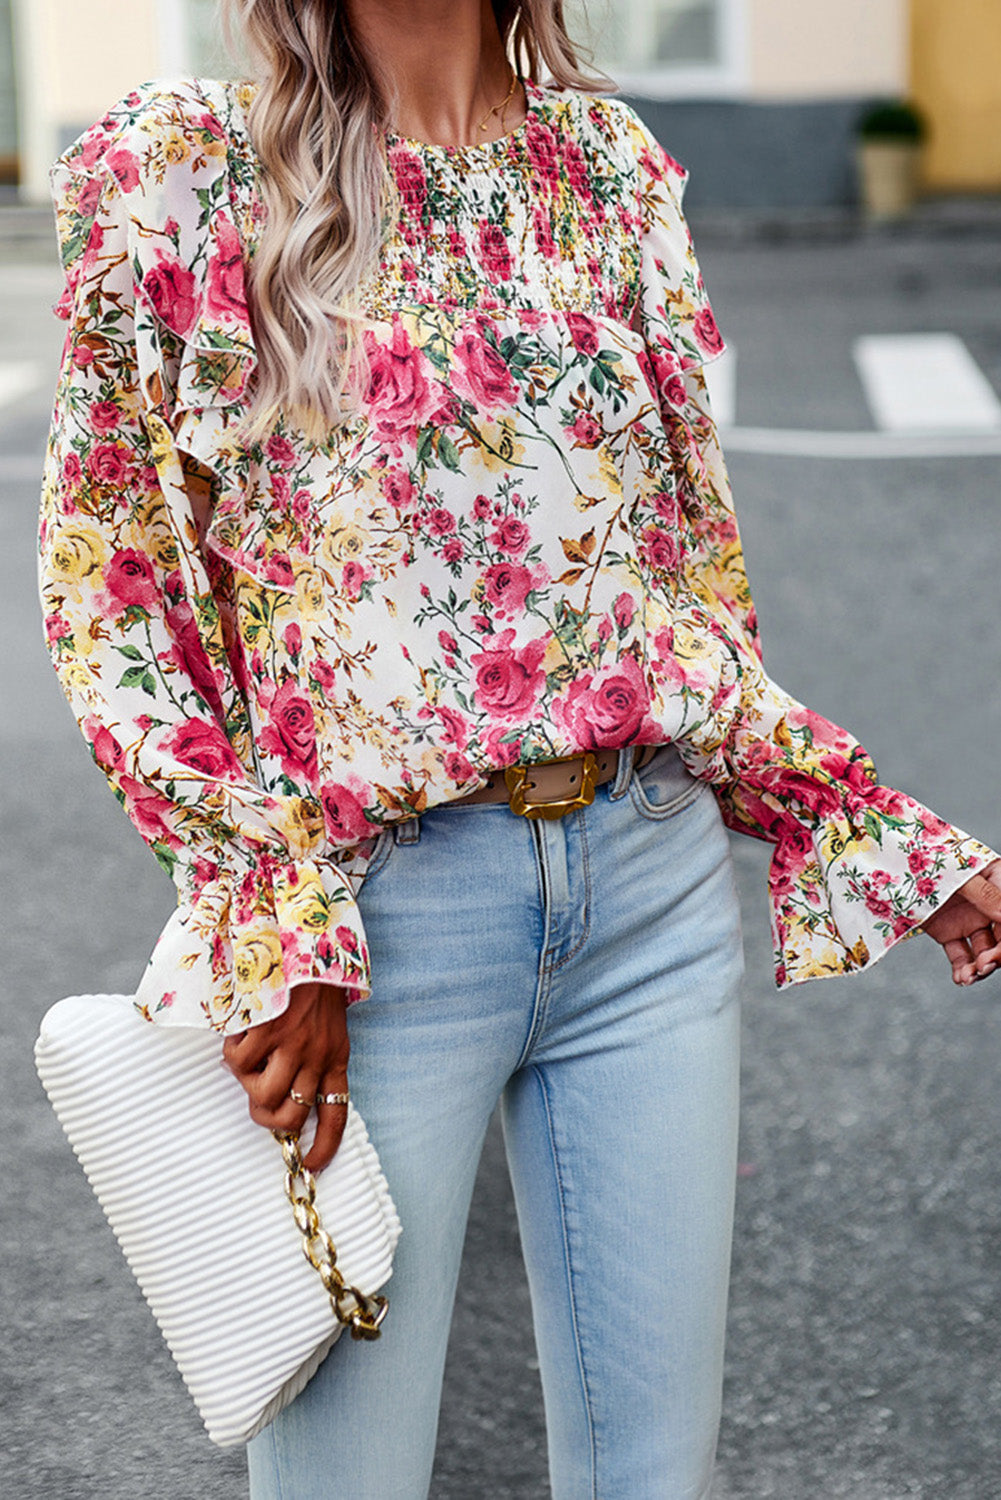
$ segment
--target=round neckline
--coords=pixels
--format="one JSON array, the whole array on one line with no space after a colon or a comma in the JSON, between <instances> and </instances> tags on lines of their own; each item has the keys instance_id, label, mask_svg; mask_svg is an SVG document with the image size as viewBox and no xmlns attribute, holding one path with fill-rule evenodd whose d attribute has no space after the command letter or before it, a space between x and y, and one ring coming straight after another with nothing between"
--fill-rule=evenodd
<instances>
[{"instance_id":1,"label":"round neckline","mask_svg":"<svg viewBox=\"0 0 1001 1500\"><path fill-rule=\"evenodd\" d=\"M544 93L542 86L527 78L521 80L525 91L526 105L526 117L511 131L485 142L466 144L441 144L408 137L394 131L385 131L387 146L401 145L417 153L428 153L452 160L461 158L474 159L488 159L499 154L506 155L514 144L518 142L533 122Z\"/></svg>"}]
</instances>

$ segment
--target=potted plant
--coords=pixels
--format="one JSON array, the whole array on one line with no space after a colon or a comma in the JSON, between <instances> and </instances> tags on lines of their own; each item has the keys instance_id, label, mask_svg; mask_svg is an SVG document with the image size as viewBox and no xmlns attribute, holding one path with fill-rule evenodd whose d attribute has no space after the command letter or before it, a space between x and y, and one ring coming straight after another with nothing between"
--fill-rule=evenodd
<instances>
[{"instance_id":1,"label":"potted plant","mask_svg":"<svg viewBox=\"0 0 1001 1500\"><path fill-rule=\"evenodd\" d=\"M901 217L912 207L917 195L919 153L927 132L925 117L906 100L885 100L872 105L865 110L857 122L857 162L863 207L868 217L876 219L892 219Z\"/></svg>"}]
</instances>

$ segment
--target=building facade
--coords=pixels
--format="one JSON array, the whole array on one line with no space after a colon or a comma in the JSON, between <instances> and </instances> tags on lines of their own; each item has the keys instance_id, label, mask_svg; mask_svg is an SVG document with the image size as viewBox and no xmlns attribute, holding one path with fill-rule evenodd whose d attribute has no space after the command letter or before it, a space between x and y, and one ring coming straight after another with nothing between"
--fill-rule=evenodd
<instances>
[{"instance_id":1,"label":"building facade","mask_svg":"<svg viewBox=\"0 0 1001 1500\"><path fill-rule=\"evenodd\" d=\"M664 143L692 171L688 203L737 208L846 206L855 200L854 127L863 108L876 99L909 97L923 109L931 127L922 162L924 188L933 192L1001 192L1001 3L997 0L567 0L570 22ZM0 178L17 184L25 202L46 201L48 164L87 124L136 83L150 78L240 71L226 58L218 32L218 0L9 0L0 0Z\"/></svg>"}]
</instances>

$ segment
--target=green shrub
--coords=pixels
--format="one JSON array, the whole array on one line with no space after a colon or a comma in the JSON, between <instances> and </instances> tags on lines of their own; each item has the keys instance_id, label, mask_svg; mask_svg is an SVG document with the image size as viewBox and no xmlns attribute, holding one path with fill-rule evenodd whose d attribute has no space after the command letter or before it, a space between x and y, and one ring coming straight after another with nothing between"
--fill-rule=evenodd
<instances>
[{"instance_id":1,"label":"green shrub","mask_svg":"<svg viewBox=\"0 0 1001 1500\"><path fill-rule=\"evenodd\" d=\"M856 131L862 139L887 139L920 142L926 136L926 123L922 114L913 106L902 100L885 100L868 107L859 118Z\"/></svg>"}]
</instances>

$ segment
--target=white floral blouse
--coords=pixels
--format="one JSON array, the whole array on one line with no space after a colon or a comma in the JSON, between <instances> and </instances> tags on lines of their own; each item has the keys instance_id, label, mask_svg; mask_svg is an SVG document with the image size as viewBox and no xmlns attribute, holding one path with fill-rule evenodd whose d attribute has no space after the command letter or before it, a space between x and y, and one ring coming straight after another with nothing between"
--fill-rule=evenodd
<instances>
[{"instance_id":1,"label":"white floral blouse","mask_svg":"<svg viewBox=\"0 0 1001 1500\"><path fill-rule=\"evenodd\" d=\"M779 985L864 968L923 920L994 853L877 779L872 761L853 737L795 702L764 674L726 472L701 369L723 349L680 207L686 175L623 102L528 84L528 119L508 137L482 146L450 149L389 136L385 147L402 208L362 297L372 375L363 412L319 446L282 419L264 445L242 445L232 436L256 363L243 274L263 217L246 117L252 85L185 79L137 88L85 133L53 166L52 181L67 286L55 311L69 322L44 477L40 578L51 655L94 755L133 822L178 886L179 901L139 986L138 1005L150 1020L236 1030L280 1013L294 982L322 977L363 998L373 982L356 897L380 828L475 790L492 768L603 747L674 741L691 771L712 784L728 824L775 843L769 883ZM215 514L200 544L184 486L185 454L214 473Z\"/></svg>"}]
</instances>

